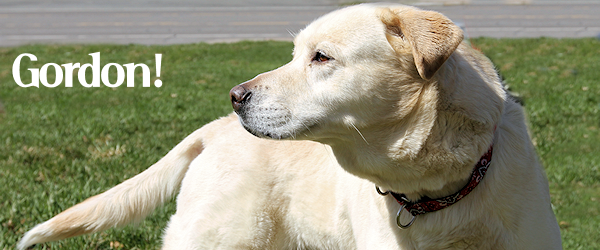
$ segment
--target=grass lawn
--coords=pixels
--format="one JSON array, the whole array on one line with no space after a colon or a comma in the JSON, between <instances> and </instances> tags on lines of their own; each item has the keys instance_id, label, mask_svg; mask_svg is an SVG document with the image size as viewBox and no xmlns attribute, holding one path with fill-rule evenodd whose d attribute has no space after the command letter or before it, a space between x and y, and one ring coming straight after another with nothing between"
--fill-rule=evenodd
<instances>
[{"instance_id":1,"label":"grass lawn","mask_svg":"<svg viewBox=\"0 0 600 250\"><path fill-rule=\"evenodd\" d=\"M75 45L25 46L13 48L0 48L0 97L7 114L0 114L0 243L0 249L13 249L16 242L28 229L86 198L99 193L142 171L156 161L188 134L208 122L231 111L228 94L230 88L260 73L280 66L291 58L292 43L284 42L243 42L233 44L154 46L120 45ZM532 135L548 175L554 209L560 223L565 249L600 249L600 243L600 152L600 41L592 39L520 39L516 40L472 39L472 44L480 49L494 61L511 89L523 98L527 112ZM24 58L21 68L23 83L32 82L27 67L39 68L46 63L91 63L90 53L101 52L102 65L111 62L122 64L134 62L147 64L151 70L152 82L155 78L154 53L163 53L161 73L162 87L142 88L140 75L134 88L82 88L75 79L73 88L60 87L21 88L13 81L12 64L20 53L31 53L38 57L37 63ZM160 246L160 237L169 217L176 208L171 201L138 225L41 245L35 249L156 249ZM111 71L111 83L116 79L114 66Z\"/></svg>"}]
</instances>

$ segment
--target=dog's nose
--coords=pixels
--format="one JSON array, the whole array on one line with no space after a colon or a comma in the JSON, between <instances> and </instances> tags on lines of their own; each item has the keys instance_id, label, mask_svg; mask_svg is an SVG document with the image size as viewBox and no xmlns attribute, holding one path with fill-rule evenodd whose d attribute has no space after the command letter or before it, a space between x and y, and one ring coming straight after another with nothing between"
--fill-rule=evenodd
<instances>
[{"instance_id":1,"label":"dog's nose","mask_svg":"<svg viewBox=\"0 0 600 250\"><path fill-rule=\"evenodd\" d=\"M230 90L230 96L232 104L234 110L237 111L248 101L251 96L251 92L246 90L242 85L237 85Z\"/></svg>"}]
</instances>

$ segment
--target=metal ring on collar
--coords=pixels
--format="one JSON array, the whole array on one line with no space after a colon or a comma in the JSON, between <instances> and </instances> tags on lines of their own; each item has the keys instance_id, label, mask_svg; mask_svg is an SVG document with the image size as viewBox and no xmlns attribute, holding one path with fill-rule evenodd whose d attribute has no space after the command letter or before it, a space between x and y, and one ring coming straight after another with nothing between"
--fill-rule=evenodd
<instances>
[{"instance_id":1,"label":"metal ring on collar","mask_svg":"<svg viewBox=\"0 0 600 250\"><path fill-rule=\"evenodd\" d=\"M390 193L390 191L382 192L378 186L376 186L376 190L380 195L384 196Z\"/></svg>"},{"instance_id":2,"label":"metal ring on collar","mask_svg":"<svg viewBox=\"0 0 600 250\"><path fill-rule=\"evenodd\" d=\"M406 206L404 203L398 211L396 220L398 227L402 229L406 229L410 227L414 222L416 218L416 216L411 214L412 216L412 217L411 221L407 224L403 225L400 220L401 215L403 211Z\"/></svg>"}]
</instances>

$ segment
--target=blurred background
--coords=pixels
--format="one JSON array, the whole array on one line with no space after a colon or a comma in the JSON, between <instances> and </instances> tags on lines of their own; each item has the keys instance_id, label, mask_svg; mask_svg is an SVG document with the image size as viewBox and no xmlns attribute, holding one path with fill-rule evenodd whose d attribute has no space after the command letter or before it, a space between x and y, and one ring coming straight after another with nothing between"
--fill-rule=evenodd
<instances>
[{"instance_id":1,"label":"blurred background","mask_svg":"<svg viewBox=\"0 0 600 250\"><path fill-rule=\"evenodd\" d=\"M2 0L0 4L0 46L11 46L35 43L98 43L177 44L201 42L229 42L243 40L291 40L293 35L314 19L334 9L366 1L339 0L290 0L286 1L264 0L223 0L219 1L165 0L135 0L129 1L109 0L105 1L95 0L82 1L72 0ZM600 33L600 0L559 1L555 0L434 0L418 1L403 0L393 1L442 12L464 28L468 37L579 37L597 37Z\"/></svg>"}]
</instances>

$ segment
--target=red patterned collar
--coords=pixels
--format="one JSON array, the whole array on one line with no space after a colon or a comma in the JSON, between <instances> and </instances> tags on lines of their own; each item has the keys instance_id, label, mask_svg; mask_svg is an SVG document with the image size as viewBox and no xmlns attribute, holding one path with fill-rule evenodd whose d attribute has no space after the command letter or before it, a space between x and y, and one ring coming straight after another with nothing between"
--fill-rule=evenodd
<instances>
[{"instance_id":1,"label":"red patterned collar","mask_svg":"<svg viewBox=\"0 0 600 250\"><path fill-rule=\"evenodd\" d=\"M493 144L484 155L480 159L477 163L472 173L470 181L460 190L453 194L441 198L433 199L427 197L415 202L411 202L405 195L387 191L383 193L377 186L376 188L377 192L382 195L391 194L401 206L397 215L397 223L400 228L404 229L410 227L413 223L418 215L420 215L441 210L454 204L469 194L482 180L491 162L492 156ZM400 221L400 216L405 208L412 216L411 222L403 225Z\"/></svg>"}]
</instances>

